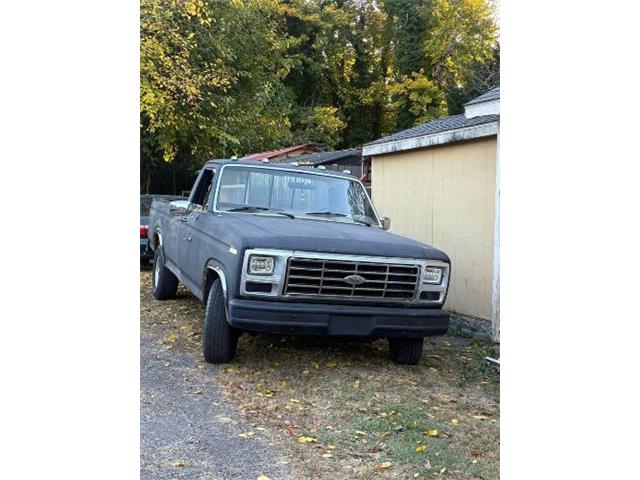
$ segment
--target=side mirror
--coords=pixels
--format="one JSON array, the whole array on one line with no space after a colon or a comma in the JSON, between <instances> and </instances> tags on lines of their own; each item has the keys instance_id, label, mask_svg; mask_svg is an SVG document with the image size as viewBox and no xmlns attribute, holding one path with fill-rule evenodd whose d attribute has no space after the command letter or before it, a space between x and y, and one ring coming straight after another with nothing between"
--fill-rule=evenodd
<instances>
[{"instance_id":1,"label":"side mirror","mask_svg":"<svg viewBox=\"0 0 640 480\"><path fill-rule=\"evenodd\" d=\"M169 203L169 213L174 216L179 216L186 215L188 211L189 203L187 200L174 200Z\"/></svg>"},{"instance_id":2,"label":"side mirror","mask_svg":"<svg viewBox=\"0 0 640 480\"><path fill-rule=\"evenodd\" d=\"M389 230L391 223L391 222L390 218L386 217L382 217L382 226L383 230Z\"/></svg>"}]
</instances>

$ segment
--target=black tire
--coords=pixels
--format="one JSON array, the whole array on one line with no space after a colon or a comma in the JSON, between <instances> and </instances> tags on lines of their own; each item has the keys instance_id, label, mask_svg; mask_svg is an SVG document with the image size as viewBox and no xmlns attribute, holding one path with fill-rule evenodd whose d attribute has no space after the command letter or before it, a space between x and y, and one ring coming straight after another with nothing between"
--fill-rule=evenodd
<instances>
[{"instance_id":1,"label":"black tire","mask_svg":"<svg viewBox=\"0 0 640 480\"><path fill-rule=\"evenodd\" d=\"M178 284L178 280L174 274L165 266L162 250L159 246L155 252L152 274L152 286L154 297L159 300L174 299L176 295Z\"/></svg>"},{"instance_id":2,"label":"black tire","mask_svg":"<svg viewBox=\"0 0 640 480\"><path fill-rule=\"evenodd\" d=\"M418 364L421 358L423 347L423 338L388 338L390 355L393 361L398 364L414 365Z\"/></svg>"},{"instance_id":3,"label":"black tire","mask_svg":"<svg viewBox=\"0 0 640 480\"><path fill-rule=\"evenodd\" d=\"M206 307L203 334L203 352L206 362L211 363L228 363L234 358L236 351L239 334L239 332L230 326L227 321L224 297L221 284L219 279L216 279L209 290Z\"/></svg>"}]
</instances>

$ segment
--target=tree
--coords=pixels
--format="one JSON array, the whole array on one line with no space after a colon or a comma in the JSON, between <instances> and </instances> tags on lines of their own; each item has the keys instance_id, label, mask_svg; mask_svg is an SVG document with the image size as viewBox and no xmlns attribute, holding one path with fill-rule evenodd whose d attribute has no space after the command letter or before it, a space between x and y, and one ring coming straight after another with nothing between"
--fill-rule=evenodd
<instances>
[{"instance_id":1,"label":"tree","mask_svg":"<svg viewBox=\"0 0 640 480\"><path fill-rule=\"evenodd\" d=\"M393 81L393 100L397 114L396 128L401 129L439 117L447 112L447 102L451 91L464 88L469 80L468 71L490 60L496 40L496 28L491 4L484 0L387 0L383 6L391 18L396 71Z\"/></svg>"},{"instance_id":2,"label":"tree","mask_svg":"<svg viewBox=\"0 0 640 480\"><path fill-rule=\"evenodd\" d=\"M179 191L191 185L194 173L204 160L252 153L299 143L315 142L325 149L353 147L371 141L383 135L462 110L463 103L499 83L499 48L490 0L141 0L141 188L145 191Z\"/></svg>"},{"instance_id":3,"label":"tree","mask_svg":"<svg viewBox=\"0 0 640 480\"><path fill-rule=\"evenodd\" d=\"M277 0L257 0L250 2L215 0L141 0L141 96L142 162L149 166L158 164L158 154L166 162L179 161L190 167L195 159L200 164L203 159L276 146L290 138L290 126L286 120L290 108L282 82L290 67L290 61L282 54L288 47L288 37L282 34L282 18Z\"/></svg>"}]
</instances>

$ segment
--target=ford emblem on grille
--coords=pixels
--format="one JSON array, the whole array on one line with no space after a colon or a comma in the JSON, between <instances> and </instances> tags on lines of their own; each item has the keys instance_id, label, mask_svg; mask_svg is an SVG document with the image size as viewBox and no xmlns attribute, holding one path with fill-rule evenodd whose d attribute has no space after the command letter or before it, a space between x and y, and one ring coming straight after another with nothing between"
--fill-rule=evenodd
<instances>
[{"instance_id":1,"label":"ford emblem on grille","mask_svg":"<svg viewBox=\"0 0 640 480\"><path fill-rule=\"evenodd\" d=\"M351 285L356 286L361 285L366 282L366 279L360 275L354 274L355 275L350 275L343 278L343 281Z\"/></svg>"}]
</instances>

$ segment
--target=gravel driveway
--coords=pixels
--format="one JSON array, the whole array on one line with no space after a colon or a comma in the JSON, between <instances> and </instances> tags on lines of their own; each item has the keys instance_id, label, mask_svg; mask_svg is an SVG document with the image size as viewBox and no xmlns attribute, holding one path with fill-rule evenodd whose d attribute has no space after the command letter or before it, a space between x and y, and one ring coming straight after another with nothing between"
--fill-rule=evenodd
<instances>
[{"instance_id":1,"label":"gravel driveway","mask_svg":"<svg viewBox=\"0 0 640 480\"><path fill-rule=\"evenodd\" d=\"M191 354L167 349L160 339L142 330L141 335L141 479L255 479L261 475L265 475L274 480L290 478L285 459L275 446L262 435L254 435L244 439L238 435L252 430L252 426L241 420L236 410L227 403L211 378L218 373L218 367L203 364Z\"/></svg>"}]
</instances>

